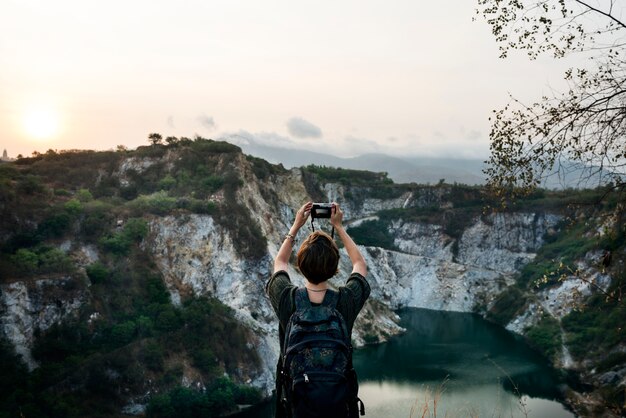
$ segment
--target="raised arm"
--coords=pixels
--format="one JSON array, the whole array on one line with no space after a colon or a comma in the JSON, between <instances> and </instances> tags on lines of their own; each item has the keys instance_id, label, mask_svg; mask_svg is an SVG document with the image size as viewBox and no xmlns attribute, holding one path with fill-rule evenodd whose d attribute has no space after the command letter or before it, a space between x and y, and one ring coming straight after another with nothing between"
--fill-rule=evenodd
<instances>
[{"instance_id":1,"label":"raised arm","mask_svg":"<svg viewBox=\"0 0 626 418\"><path fill-rule=\"evenodd\" d=\"M364 278L367 274L367 265L363 257L355 243L342 226L343 213L337 203L333 203L332 212L330 221L343 243L353 266L352 272L361 274Z\"/></svg>"},{"instance_id":2,"label":"raised arm","mask_svg":"<svg viewBox=\"0 0 626 418\"><path fill-rule=\"evenodd\" d=\"M297 211L295 220L287 235L285 235L283 242L274 261L274 273L278 271L287 270L290 256L291 254L293 245L295 241L295 237L301 227L305 224L310 212L312 206L312 202L307 202Z\"/></svg>"}]
</instances>

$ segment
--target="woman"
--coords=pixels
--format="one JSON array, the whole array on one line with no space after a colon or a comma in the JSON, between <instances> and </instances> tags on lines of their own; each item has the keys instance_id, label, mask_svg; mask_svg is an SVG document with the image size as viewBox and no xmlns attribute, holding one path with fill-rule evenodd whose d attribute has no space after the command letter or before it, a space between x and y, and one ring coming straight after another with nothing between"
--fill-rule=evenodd
<instances>
[{"instance_id":1,"label":"woman","mask_svg":"<svg viewBox=\"0 0 626 418\"><path fill-rule=\"evenodd\" d=\"M299 270L305 277L304 285L309 300L313 306L321 305L328 292L328 280L336 274L339 260L339 250L333 239L327 234L321 231L315 231L308 235L302 244L297 254L297 262ZM270 299L271 304L279 319L279 333L281 353L284 352L285 329L296 308L295 298L297 287L293 285L287 272L290 255L300 228L305 225L313 204L309 201L299 209L290 231L286 235L275 259L273 273L266 286L266 291ZM370 293L370 287L365 278L367 274L367 265L359 250L342 225L343 213L337 203L332 203L330 222L343 244L352 263L353 268L344 286L339 287L336 302L336 309L345 321L348 334L350 336L354 322ZM282 401L280 377L280 361L277 373L277 388L278 402ZM284 411L279 404L276 416L282 418Z\"/></svg>"}]
</instances>

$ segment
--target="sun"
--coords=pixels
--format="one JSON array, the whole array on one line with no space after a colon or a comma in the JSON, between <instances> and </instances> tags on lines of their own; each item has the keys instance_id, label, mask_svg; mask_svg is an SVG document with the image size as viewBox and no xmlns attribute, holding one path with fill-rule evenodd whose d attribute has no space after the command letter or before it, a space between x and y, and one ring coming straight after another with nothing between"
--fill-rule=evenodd
<instances>
[{"instance_id":1,"label":"sun","mask_svg":"<svg viewBox=\"0 0 626 418\"><path fill-rule=\"evenodd\" d=\"M53 138L58 134L60 125L59 120L59 114L53 108L44 106L32 106L24 112L22 120L24 129L27 135L36 140L45 141Z\"/></svg>"}]
</instances>

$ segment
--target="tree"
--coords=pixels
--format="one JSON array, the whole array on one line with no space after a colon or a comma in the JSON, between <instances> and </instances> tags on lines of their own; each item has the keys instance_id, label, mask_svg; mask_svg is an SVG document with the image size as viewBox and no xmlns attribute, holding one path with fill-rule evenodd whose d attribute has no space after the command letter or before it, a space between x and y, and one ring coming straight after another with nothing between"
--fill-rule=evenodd
<instances>
[{"instance_id":1,"label":"tree","mask_svg":"<svg viewBox=\"0 0 626 418\"><path fill-rule=\"evenodd\" d=\"M490 186L503 201L520 194L528 194L550 176L557 176L561 181L568 174L574 173L579 186L610 184L612 190L624 192L626 161L626 25L621 18L626 10L614 0L589 4L584 0L478 0L477 13L490 25L504 59L512 49L525 51L532 60L543 54L550 54L557 59L573 53L584 54L586 67L568 69L564 76L569 86L568 91L545 96L533 104L527 105L512 97L510 103L502 109L495 111L491 121L489 166L485 171Z\"/></svg>"},{"instance_id":2,"label":"tree","mask_svg":"<svg viewBox=\"0 0 626 418\"><path fill-rule=\"evenodd\" d=\"M173 146L177 144L179 140L178 139L177 137L173 136L167 136L165 140L168 145Z\"/></svg>"},{"instance_id":3,"label":"tree","mask_svg":"<svg viewBox=\"0 0 626 418\"><path fill-rule=\"evenodd\" d=\"M162 135L158 133L150 133L148 136L148 138L151 144L154 145L161 144L162 142Z\"/></svg>"}]
</instances>

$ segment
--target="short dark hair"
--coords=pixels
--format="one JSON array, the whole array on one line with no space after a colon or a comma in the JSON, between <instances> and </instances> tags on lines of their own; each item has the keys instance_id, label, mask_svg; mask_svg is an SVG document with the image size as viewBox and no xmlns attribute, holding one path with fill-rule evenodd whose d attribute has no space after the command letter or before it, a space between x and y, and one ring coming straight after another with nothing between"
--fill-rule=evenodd
<instances>
[{"instance_id":1,"label":"short dark hair","mask_svg":"<svg viewBox=\"0 0 626 418\"><path fill-rule=\"evenodd\" d=\"M339 260L339 250L337 245L331 237L326 233L322 231L314 231L305 240L300 247L297 254L297 264L302 274L306 277L308 281L314 284L318 284L327 280L336 274Z\"/></svg>"}]
</instances>

